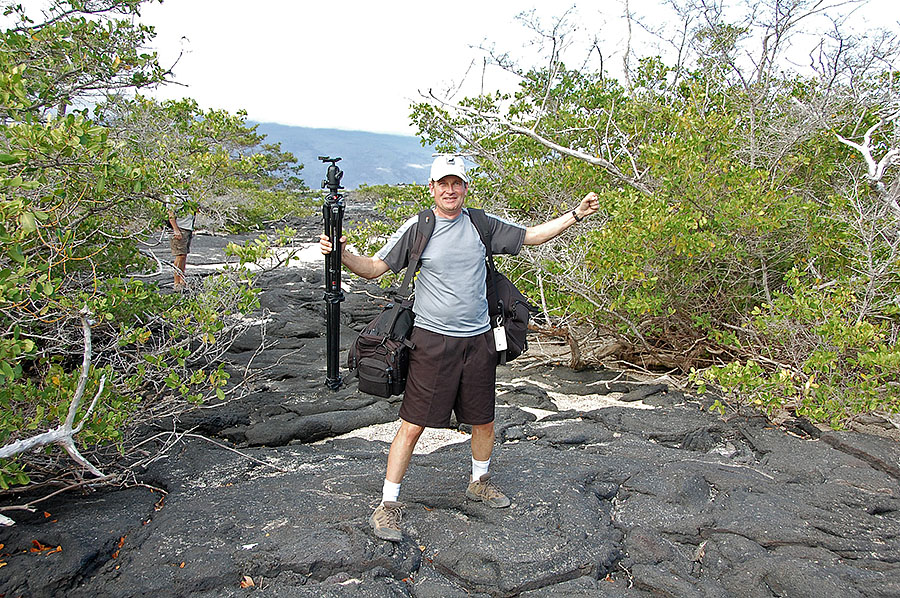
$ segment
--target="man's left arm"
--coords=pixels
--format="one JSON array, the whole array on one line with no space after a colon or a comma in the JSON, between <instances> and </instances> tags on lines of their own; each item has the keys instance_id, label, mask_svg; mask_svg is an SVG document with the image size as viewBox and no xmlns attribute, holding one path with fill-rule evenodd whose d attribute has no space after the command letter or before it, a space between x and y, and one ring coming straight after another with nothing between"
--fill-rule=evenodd
<instances>
[{"instance_id":1,"label":"man's left arm","mask_svg":"<svg viewBox=\"0 0 900 598\"><path fill-rule=\"evenodd\" d=\"M535 226L527 227L523 243L525 245L539 245L554 238L578 222L595 213L599 210L599 199L596 193L590 191L575 209L557 218Z\"/></svg>"}]
</instances>

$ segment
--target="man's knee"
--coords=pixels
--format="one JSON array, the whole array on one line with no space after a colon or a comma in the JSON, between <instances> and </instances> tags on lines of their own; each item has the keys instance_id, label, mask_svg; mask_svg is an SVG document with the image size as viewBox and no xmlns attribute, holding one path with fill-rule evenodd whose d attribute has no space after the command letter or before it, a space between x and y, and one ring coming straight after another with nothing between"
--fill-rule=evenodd
<instances>
[{"instance_id":1,"label":"man's knee","mask_svg":"<svg viewBox=\"0 0 900 598\"><path fill-rule=\"evenodd\" d=\"M418 440L425 428L421 426L402 420L401 421L401 426L396 435L396 439L403 444L409 446L414 446Z\"/></svg>"},{"instance_id":2,"label":"man's knee","mask_svg":"<svg viewBox=\"0 0 900 598\"><path fill-rule=\"evenodd\" d=\"M484 424L472 425L472 431L473 435L490 434L494 434L494 421Z\"/></svg>"}]
</instances>

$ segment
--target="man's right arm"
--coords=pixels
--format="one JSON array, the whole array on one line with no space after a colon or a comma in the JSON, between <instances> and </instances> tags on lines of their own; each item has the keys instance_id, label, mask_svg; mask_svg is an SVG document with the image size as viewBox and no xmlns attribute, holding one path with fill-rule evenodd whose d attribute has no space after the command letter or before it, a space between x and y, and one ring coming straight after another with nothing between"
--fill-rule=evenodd
<instances>
[{"instance_id":1,"label":"man's right arm","mask_svg":"<svg viewBox=\"0 0 900 598\"><path fill-rule=\"evenodd\" d=\"M357 255L349 252L345 247L346 237L341 236L341 243L342 249L341 258L342 264L355 274L367 279L374 279L386 273L389 269L388 264L382 260L377 258ZM320 237L320 248L322 253L326 255L332 251L332 245L329 238L323 234Z\"/></svg>"}]
</instances>

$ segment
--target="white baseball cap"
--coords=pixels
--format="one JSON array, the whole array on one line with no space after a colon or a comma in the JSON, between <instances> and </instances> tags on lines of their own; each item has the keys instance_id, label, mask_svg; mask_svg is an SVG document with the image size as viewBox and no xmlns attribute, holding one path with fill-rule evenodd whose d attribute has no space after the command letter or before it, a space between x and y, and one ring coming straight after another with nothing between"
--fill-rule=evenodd
<instances>
[{"instance_id":1,"label":"white baseball cap","mask_svg":"<svg viewBox=\"0 0 900 598\"><path fill-rule=\"evenodd\" d=\"M462 179L465 183L469 184L469 179L466 173L463 157L451 155L439 155L433 162L430 173L430 181L438 181L443 178L450 175L454 175Z\"/></svg>"}]
</instances>

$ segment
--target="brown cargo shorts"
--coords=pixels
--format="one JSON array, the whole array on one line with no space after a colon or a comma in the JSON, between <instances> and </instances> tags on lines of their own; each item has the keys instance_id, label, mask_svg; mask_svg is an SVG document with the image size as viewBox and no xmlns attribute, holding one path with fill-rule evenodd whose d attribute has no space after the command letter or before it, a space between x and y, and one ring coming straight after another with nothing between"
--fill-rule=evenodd
<instances>
[{"instance_id":1,"label":"brown cargo shorts","mask_svg":"<svg viewBox=\"0 0 900 598\"><path fill-rule=\"evenodd\" d=\"M178 239L173 235L170 240L170 248L173 256L185 255L189 254L192 236L192 231L182 229L182 238Z\"/></svg>"},{"instance_id":2,"label":"brown cargo shorts","mask_svg":"<svg viewBox=\"0 0 900 598\"><path fill-rule=\"evenodd\" d=\"M491 331L472 337L451 337L415 327L411 335L415 348L410 353L410 363L405 393L399 414L403 420L423 427L449 428L451 413L455 411L457 422L473 425L488 424L494 420L497 355Z\"/></svg>"}]
</instances>

